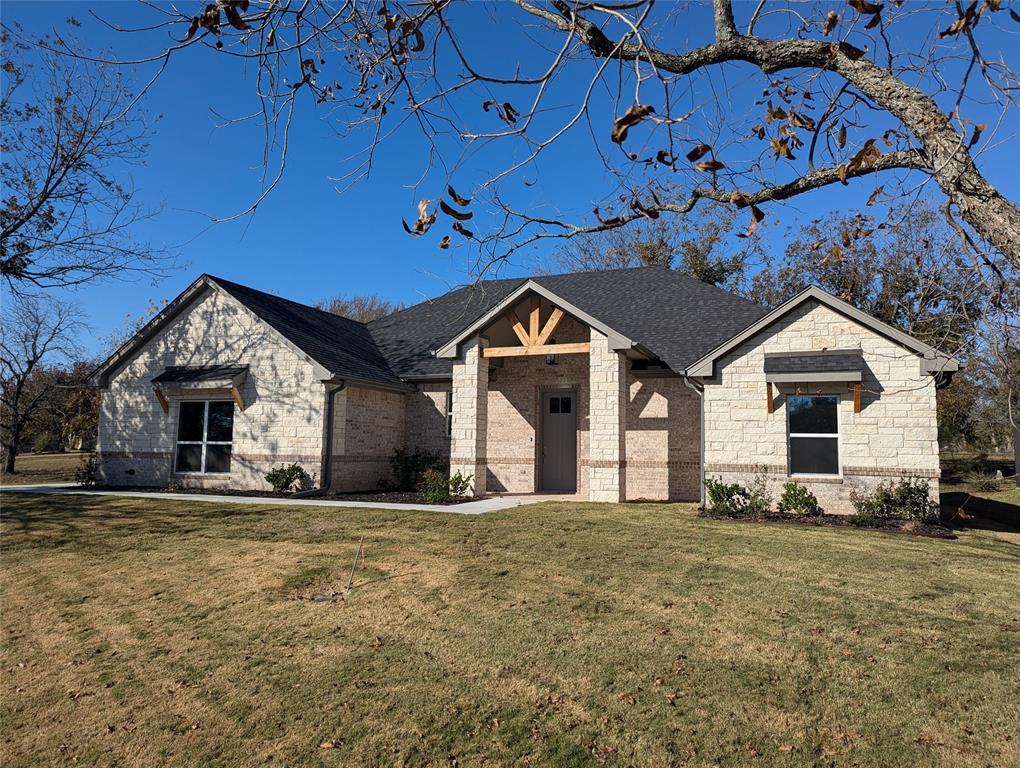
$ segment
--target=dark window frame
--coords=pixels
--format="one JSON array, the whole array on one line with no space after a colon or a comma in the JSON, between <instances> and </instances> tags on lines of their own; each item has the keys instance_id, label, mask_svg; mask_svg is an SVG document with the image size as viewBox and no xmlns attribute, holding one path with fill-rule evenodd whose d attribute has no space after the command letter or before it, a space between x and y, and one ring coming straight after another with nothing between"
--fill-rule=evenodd
<instances>
[{"instance_id":1,"label":"dark window frame","mask_svg":"<svg viewBox=\"0 0 1020 768\"><path fill-rule=\"evenodd\" d=\"M787 467L789 476L794 477L817 478L842 478L843 474L842 459L842 446L840 420L842 397L839 393L828 393L826 394L800 395L791 395L786 397ZM805 398L825 398L834 400L835 420L835 432L829 433L809 433L791 432L791 413L790 402L794 397ZM836 445L836 463L834 472L798 472L793 469L793 441L797 438L834 440Z\"/></svg>"},{"instance_id":2,"label":"dark window frame","mask_svg":"<svg viewBox=\"0 0 1020 768\"><path fill-rule=\"evenodd\" d=\"M446 433L447 437L452 437L453 409L453 392L451 387L451 390L446 391Z\"/></svg>"},{"instance_id":3,"label":"dark window frame","mask_svg":"<svg viewBox=\"0 0 1020 768\"><path fill-rule=\"evenodd\" d=\"M178 405L177 424L174 447L174 473L181 475L229 475L231 471L232 460L233 432L234 419L236 414L235 403L231 400L216 399L212 400L189 400L181 400ZM210 406L213 404L230 406L231 422L231 441L208 440ZM180 440L179 435L184 404L203 404L202 425L202 440ZM223 471L207 471L207 460L208 446L228 446L230 450L227 457L227 469ZM179 469L180 453L181 445L201 445L201 458L198 470Z\"/></svg>"}]
</instances>

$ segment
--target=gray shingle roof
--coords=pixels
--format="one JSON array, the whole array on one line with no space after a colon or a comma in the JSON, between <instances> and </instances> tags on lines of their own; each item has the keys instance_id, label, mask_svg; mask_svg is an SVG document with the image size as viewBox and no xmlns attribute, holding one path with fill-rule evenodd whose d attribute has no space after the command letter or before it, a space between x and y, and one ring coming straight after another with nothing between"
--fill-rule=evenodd
<instances>
[{"instance_id":1,"label":"gray shingle roof","mask_svg":"<svg viewBox=\"0 0 1020 768\"><path fill-rule=\"evenodd\" d=\"M364 324L215 277L210 278L335 376L359 378L391 385L401 383L401 377L450 376L453 362L431 354L529 280L520 278L481 281ZM530 279L639 344L678 372L765 314L765 308L676 271L660 267L626 269L539 276Z\"/></svg>"},{"instance_id":2,"label":"gray shingle roof","mask_svg":"<svg viewBox=\"0 0 1020 768\"><path fill-rule=\"evenodd\" d=\"M223 289L336 377L357 378L389 385L402 385L401 380L395 375L364 324L213 276L207 276Z\"/></svg>"},{"instance_id":3,"label":"gray shingle roof","mask_svg":"<svg viewBox=\"0 0 1020 768\"><path fill-rule=\"evenodd\" d=\"M861 371L866 367L861 349L850 350L822 350L810 352L776 353L766 353L764 360L764 373L803 373L826 372Z\"/></svg>"},{"instance_id":4,"label":"gray shingle roof","mask_svg":"<svg viewBox=\"0 0 1020 768\"><path fill-rule=\"evenodd\" d=\"M765 314L765 308L674 270L658 267L646 267L534 277L530 279L652 352L673 369L680 371ZM450 375L452 364L450 360L435 359L429 352L443 345L529 279L486 280L367 324L394 371L401 376Z\"/></svg>"}]
</instances>

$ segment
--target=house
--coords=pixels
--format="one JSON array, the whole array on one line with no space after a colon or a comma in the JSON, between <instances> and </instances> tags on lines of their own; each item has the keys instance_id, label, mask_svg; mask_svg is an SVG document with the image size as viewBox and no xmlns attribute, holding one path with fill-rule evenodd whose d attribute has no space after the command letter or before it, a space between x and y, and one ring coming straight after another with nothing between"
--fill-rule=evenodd
<instances>
[{"instance_id":1,"label":"house","mask_svg":"<svg viewBox=\"0 0 1020 768\"><path fill-rule=\"evenodd\" d=\"M94 374L102 393L98 450L105 483L265 489L264 473L274 466L298 462L316 486L335 492L374 489L389 478L394 451L423 449L448 457L451 471L471 476L474 493L569 493L591 501L700 500L705 476L746 483L763 470L775 482L795 478L815 492L827 512L848 512L851 489L865 489L891 478L925 478L937 494L939 469L935 391L949 381L957 361L812 286L771 311L674 270L644 268L482 281L365 324L204 274L110 357Z\"/></svg>"}]
</instances>

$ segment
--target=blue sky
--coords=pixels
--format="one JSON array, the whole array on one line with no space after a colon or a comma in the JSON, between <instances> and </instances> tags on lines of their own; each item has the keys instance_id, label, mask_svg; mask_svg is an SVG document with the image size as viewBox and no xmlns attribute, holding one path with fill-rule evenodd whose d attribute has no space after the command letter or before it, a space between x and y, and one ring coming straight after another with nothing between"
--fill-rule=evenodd
<instances>
[{"instance_id":1,"label":"blue sky","mask_svg":"<svg viewBox=\"0 0 1020 768\"><path fill-rule=\"evenodd\" d=\"M302 103L293 131L287 173L282 183L253 216L225 224L210 225L209 215L228 215L243 209L259 192L261 138L253 127L218 129L219 115L241 115L252 110L251 87L234 64L210 52L195 51L174 61L146 98L145 108L159 116L145 166L125 169L141 203L161 213L138 229L138 236L175 253L178 265L163 280L112 281L75 291L73 298L82 304L96 336L84 342L91 351L128 316L143 312L149 300L171 299L204 271L311 304L336 293L376 293L401 303L413 303L467 280L475 255L462 248L439 251L436 237L412 239L400 228L400 216L413 220L415 202L422 194L408 188L424 166L424 150L416 133L404 129L385 144L371 178L340 195L332 178L344 173L344 159L358 144L358 135L340 140L323 111ZM502 192L516 204L585 214L608 191L606 174L592 159L587 127L582 127L537 164L506 184ZM158 49L152 38L114 32L87 15L89 7L107 19L129 24L152 16L135 4L123 2L74 3L4 2L4 21L20 21L29 32L44 32L73 14L83 23L77 36L92 49L108 48L125 58ZM862 205L880 181L868 180L845 188L833 188L771 209L764 236L770 248L779 249L800 223L831 211ZM989 179L1014 200L1020 198L1015 144L993 148L980 164ZM465 194L516 150L503 144L477 152L455 175L455 185ZM506 34L481 36L491 60L513 65L522 51L531 51L508 25ZM707 29L708 7L696 7L667 26L677 47L705 41L687 36ZM741 70L712 82L716 88L752 102L763 83L761 74ZM549 119L569 108L587 63L566 74L550 103L559 107ZM502 276L524 274L555 245L548 243L520 253L501 269ZM468 24L490 25L493 9L477 3L466 10ZM1016 46L1016 36L991 30L986 33L998 46ZM708 96L695 90L685 96L695 107ZM138 67L133 76L142 82L152 68ZM1007 124L999 134L1005 137L1020 129ZM477 216L472 228L486 227L486 219ZM431 188L443 189L435 173ZM539 182L525 187L523 178Z\"/></svg>"}]
</instances>

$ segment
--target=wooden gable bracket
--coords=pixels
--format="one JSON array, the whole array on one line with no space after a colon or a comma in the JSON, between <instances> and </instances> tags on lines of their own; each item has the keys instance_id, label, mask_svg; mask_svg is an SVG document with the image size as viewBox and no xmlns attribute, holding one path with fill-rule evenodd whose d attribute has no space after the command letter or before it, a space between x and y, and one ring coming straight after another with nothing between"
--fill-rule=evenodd
<instances>
[{"instance_id":1,"label":"wooden gable bracket","mask_svg":"<svg viewBox=\"0 0 1020 768\"><path fill-rule=\"evenodd\" d=\"M505 319L509 322L516 336L521 342L521 346L499 347L487 347L482 350L482 356L486 358L582 353L588 353L590 349L590 342L565 343L559 344L549 343L553 334L567 313L558 307L554 307L544 326L540 328L540 298L536 295L532 300L529 315L529 324L527 330L513 309L505 315Z\"/></svg>"},{"instance_id":2,"label":"wooden gable bracket","mask_svg":"<svg viewBox=\"0 0 1020 768\"><path fill-rule=\"evenodd\" d=\"M858 415L861 411L861 400L862 386L861 382L854 382L852 386L853 394L853 412Z\"/></svg>"},{"instance_id":3,"label":"wooden gable bracket","mask_svg":"<svg viewBox=\"0 0 1020 768\"><path fill-rule=\"evenodd\" d=\"M160 387L156 386L153 389L154 394L162 409L165 415L169 416L169 403L162 391Z\"/></svg>"},{"instance_id":4,"label":"wooden gable bracket","mask_svg":"<svg viewBox=\"0 0 1020 768\"><path fill-rule=\"evenodd\" d=\"M770 415L774 413L775 409L773 394L773 388L771 382L766 382L767 406L767 411Z\"/></svg>"}]
</instances>

